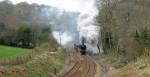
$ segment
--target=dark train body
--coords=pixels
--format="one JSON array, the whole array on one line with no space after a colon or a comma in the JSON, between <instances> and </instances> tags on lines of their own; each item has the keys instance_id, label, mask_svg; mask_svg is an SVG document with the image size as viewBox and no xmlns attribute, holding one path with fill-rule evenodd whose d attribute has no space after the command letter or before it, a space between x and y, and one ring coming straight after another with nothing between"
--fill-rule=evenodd
<instances>
[{"instance_id":1,"label":"dark train body","mask_svg":"<svg viewBox=\"0 0 150 77\"><path fill-rule=\"evenodd\" d=\"M82 44L83 45L78 45L74 44L74 47L76 51L81 53L81 55L86 55L86 49L87 49L86 45Z\"/></svg>"}]
</instances>

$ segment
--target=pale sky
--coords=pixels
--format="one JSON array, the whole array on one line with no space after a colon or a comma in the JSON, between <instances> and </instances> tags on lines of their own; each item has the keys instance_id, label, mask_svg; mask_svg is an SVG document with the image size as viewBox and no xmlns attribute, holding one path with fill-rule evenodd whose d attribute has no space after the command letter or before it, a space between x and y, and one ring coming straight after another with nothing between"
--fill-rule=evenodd
<instances>
[{"instance_id":1,"label":"pale sky","mask_svg":"<svg viewBox=\"0 0 150 77\"><path fill-rule=\"evenodd\" d=\"M17 3L27 1L25 2L32 3L43 4L53 6L61 9L65 9L67 11L77 11L83 13L91 13L95 12L96 9L94 7L94 0L9 0L12 1L15 5ZM3 0L0 0L1 1Z\"/></svg>"}]
</instances>

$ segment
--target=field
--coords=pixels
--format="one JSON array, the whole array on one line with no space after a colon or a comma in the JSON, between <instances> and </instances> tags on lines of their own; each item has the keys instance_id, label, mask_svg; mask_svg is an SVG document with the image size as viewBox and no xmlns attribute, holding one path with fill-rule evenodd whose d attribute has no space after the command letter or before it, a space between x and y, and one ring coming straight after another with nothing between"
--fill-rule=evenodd
<instances>
[{"instance_id":1,"label":"field","mask_svg":"<svg viewBox=\"0 0 150 77\"><path fill-rule=\"evenodd\" d=\"M27 55L33 53L30 51L37 52L32 56L34 57L30 60L24 63L15 65L8 65L0 66L0 77L47 77L54 76L52 75L58 73L63 69L64 65L64 60L65 56L63 51L65 50L62 48L54 49L53 44L53 43L51 44L47 43L46 45L35 48L31 50L29 49L20 48L5 46L0 45L0 60L4 58L8 59L10 58L14 58L18 56ZM51 52L54 51L56 52Z\"/></svg>"},{"instance_id":2,"label":"field","mask_svg":"<svg viewBox=\"0 0 150 77\"><path fill-rule=\"evenodd\" d=\"M64 52L62 51L57 51L56 53L52 55L51 52L43 52L43 53L36 56L30 61L26 63L18 65L12 66L14 65L6 66L1 66L0 69L0 77L51 77L51 74L54 74L56 72L56 73L61 72L59 71L63 68L64 64ZM55 70L56 68L56 71ZM1 73L2 72L4 73Z\"/></svg>"},{"instance_id":3,"label":"field","mask_svg":"<svg viewBox=\"0 0 150 77\"><path fill-rule=\"evenodd\" d=\"M14 47L4 46L0 45L0 59L7 58L5 59L10 58L16 58L18 56L26 55L31 54L31 50L30 49L18 48Z\"/></svg>"}]
</instances>

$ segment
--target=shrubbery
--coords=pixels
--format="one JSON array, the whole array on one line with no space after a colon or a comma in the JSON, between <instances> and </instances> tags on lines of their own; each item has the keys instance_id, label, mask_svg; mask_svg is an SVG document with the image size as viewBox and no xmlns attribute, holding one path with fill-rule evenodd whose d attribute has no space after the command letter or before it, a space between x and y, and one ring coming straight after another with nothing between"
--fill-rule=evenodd
<instances>
[{"instance_id":1,"label":"shrubbery","mask_svg":"<svg viewBox=\"0 0 150 77\"><path fill-rule=\"evenodd\" d=\"M142 55L145 48L150 48L150 22L149 24L150 18L150 11L146 9L150 9L149 5L150 3L150 1L148 0L103 0L97 3L99 3L101 2L101 6L99 10L100 10L98 17L97 15L97 20L100 25L101 29L101 33L100 31L101 36L100 38L102 42L103 47L106 54L110 52L106 52L110 49L114 49L119 53L125 57L123 58L127 58L128 61L135 59L139 56ZM115 53L117 52L111 51Z\"/></svg>"},{"instance_id":2,"label":"shrubbery","mask_svg":"<svg viewBox=\"0 0 150 77\"><path fill-rule=\"evenodd\" d=\"M0 35L0 44L5 45L14 46L26 48L32 48L40 44L40 43L48 41L50 39L55 39L52 37L51 33L50 28L46 26L36 26L36 28L31 27L33 26L25 25L19 25L15 27L12 28L8 26L3 24L5 26L1 27L0 27L1 30ZM54 41L56 40L52 40ZM0 25L1 26L1 23Z\"/></svg>"},{"instance_id":3,"label":"shrubbery","mask_svg":"<svg viewBox=\"0 0 150 77\"><path fill-rule=\"evenodd\" d=\"M8 0L5 0L0 2L0 44L3 45L15 46L19 47L28 48L32 48L38 45L39 45L44 42L48 41L49 39L53 39L53 37L51 33L51 27L52 27L50 23L51 23L54 17L50 15L49 17L47 14L50 11L46 10L45 12L45 9L51 9L51 7L45 5L31 4L30 4L26 2L22 2L17 4L13 4L12 2Z\"/></svg>"}]
</instances>

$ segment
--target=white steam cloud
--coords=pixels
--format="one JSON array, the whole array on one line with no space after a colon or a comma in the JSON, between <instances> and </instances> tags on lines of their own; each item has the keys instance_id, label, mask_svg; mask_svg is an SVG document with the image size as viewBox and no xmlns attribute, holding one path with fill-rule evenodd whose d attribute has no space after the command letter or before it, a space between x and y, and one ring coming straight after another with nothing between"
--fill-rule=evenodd
<instances>
[{"instance_id":1,"label":"white steam cloud","mask_svg":"<svg viewBox=\"0 0 150 77\"><path fill-rule=\"evenodd\" d=\"M94 24L97 23L93 20L95 20L95 17L98 13L98 11L95 6L95 0L89 0L89 3L86 5L90 7L91 8L86 8L86 7L85 5L85 10L82 12L81 13L78 20L78 30L80 35L80 39L83 37L85 37L87 42L87 45L89 49L90 50L94 52L98 52L97 44L98 42L99 32L100 28L96 25Z\"/></svg>"},{"instance_id":2,"label":"white steam cloud","mask_svg":"<svg viewBox=\"0 0 150 77\"><path fill-rule=\"evenodd\" d=\"M61 33L56 31L53 32L54 37L60 44L65 45L69 42L71 42L73 38L70 36L69 35L69 34L65 32ZM66 39L66 37L67 37L67 38Z\"/></svg>"},{"instance_id":3,"label":"white steam cloud","mask_svg":"<svg viewBox=\"0 0 150 77\"><path fill-rule=\"evenodd\" d=\"M24 2L24 1L33 4L31 3L43 4L55 7L59 9L62 9L66 11L73 12L78 12L80 13L77 23L77 29L79 32L79 38L84 37L88 40L88 45L92 51L96 52L98 51L97 46L99 34L98 34L100 29L96 24L95 26L95 21L94 23L95 17L98 13L98 11L95 5L95 0L9 0L11 1L15 4L17 3ZM60 32L56 31L54 31L53 34L55 38L56 38L59 43L61 39L61 44L64 45L72 41L73 41L74 37L72 37L72 35L66 31L64 31L64 32L60 34ZM94 43L92 42L94 39ZM0 0L1 1L3 0Z\"/></svg>"}]
</instances>

